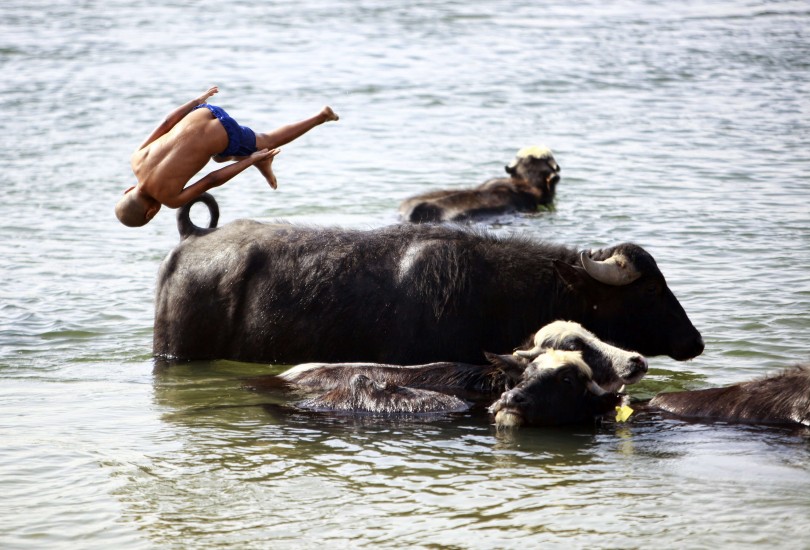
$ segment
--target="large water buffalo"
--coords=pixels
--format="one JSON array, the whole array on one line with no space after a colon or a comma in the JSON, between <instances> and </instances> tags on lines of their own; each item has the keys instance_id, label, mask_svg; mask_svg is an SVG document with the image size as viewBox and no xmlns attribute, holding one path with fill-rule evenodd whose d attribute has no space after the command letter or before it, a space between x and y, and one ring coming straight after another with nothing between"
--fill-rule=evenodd
<instances>
[{"instance_id":1,"label":"large water buffalo","mask_svg":"<svg viewBox=\"0 0 810 550\"><path fill-rule=\"evenodd\" d=\"M189 220L190 203L178 210L178 227L183 241L163 260L157 279L154 354L175 359L228 359L278 363L366 361L399 364L418 364L438 361L481 362L484 350L509 351L520 345L527 334L556 319L576 320L606 342L647 355L665 354L682 361L703 352L703 340L668 287L652 256L638 245L627 243L589 252L521 237L500 237L479 229L427 224L405 224L370 230L310 227L239 220L219 228L199 229Z\"/></svg>"},{"instance_id":2,"label":"large water buffalo","mask_svg":"<svg viewBox=\"0 0 810 550\"><path fill-rule=\"evenodd\" d=\"M418 222L465 221L516 212L536 212L539 207L551 205L554 201L556 186L560 179L560 168L549 149L542 146L525 147L516 153L515 160L504 168L510 177L492 178L476 187L433 191L408 198L401 203L399 210L401 216L405 221Z\"/></svg>"}]
</instances>

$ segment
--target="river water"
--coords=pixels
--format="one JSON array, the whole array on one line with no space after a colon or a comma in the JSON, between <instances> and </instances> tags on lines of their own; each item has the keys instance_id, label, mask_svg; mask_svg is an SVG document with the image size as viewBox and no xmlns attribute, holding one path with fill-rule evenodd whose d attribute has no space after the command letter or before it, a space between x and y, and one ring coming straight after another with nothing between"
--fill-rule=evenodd
<instances>
[{"instance_id":1,"label":"river water","mask_svg":"<svg viewBox=\"0 0 810 550\"><path fill-rule=\"evenodd\" d=\"M123 228L111 208L131 179L128 156L168 111L217 83L222 89L216 100L242 123L264 130L310 115L329 103L342 117L285 147L275 164L281 188L272 192L254 170L215 190L224 223L241 217L370 228L396 223L399 200L426 189L472 185L499 174L520 147L542 142L552 148L563 170L555 211L501 220L491 228L588 248L634 240L651 252L706 342L706 352L689 363L650 357L651 373L630 392L638 400L662 391L736 383L810 358L810 6L805 2L627 0L614 2L416 2L307 0L256 3L5 0L0 8L0 432L0 542L2 548L310 548L324 544L339 548L712 547L810 548L810 434L803 430L683 422L644 414L595 427L497 433L487 419L472 415L399 421L304 414L285 408L286 396L250 393L241 386L246 376L279 372L285 367L219 361L158 368L151 356L154 282L159 263L178 240L173 211L165 209L144 229Z\"/></svg>"}]
</instances>

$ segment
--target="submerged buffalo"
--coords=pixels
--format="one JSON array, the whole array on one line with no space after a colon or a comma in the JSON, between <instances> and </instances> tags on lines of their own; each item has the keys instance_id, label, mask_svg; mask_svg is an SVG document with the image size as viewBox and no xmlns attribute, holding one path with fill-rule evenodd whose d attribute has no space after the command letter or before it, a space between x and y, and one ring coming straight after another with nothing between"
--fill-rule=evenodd
<instances>
[{"instance_id":1,"label":"submerged buffalo","mask_svg":"<svg viewBox=\"0 0 810 550\"><path fill-rule=\"evenodd\" d=\"M355 374L346 385L333 388L321 395L300 401L297 406L301 408L321 412L369 413L381 414L427 414L461 412L469 410L469 404L457 397L436 391L400 386L376 381L362 374Z\"/></svg>"},{"instance_id":2,"label":"submerged buffalo","mask_svg":"<svg viewBox=\"0 0 810 550\"><path fill-rule=\"evenodd\" d=\"M313 361L364 361L399 364L419 364L439 361L482 362L483 350L512 350L521 344L526 335L557 318L579 322L603 341L647 355L667 355L682 361L701 354L704 342L666 283L652 256L638 245L627 243L588 252L520 237L500 237L478 229L439 225L405 224L370 230L310 227L239 220L218 228L200 229L189 220L190 202L178 211L178 227L183 241L164 259L157 278L153 353L172 359L226 359L291 364Z\"/></svg>"},{"instance_id":3,"label":"submerged buffalo","mask_svg":"<svg viewBox=\"0 0 810 550\"><path fill-rule=\"evenodd\" d=\"M519 360L533 359L547 350L576 351L581 353L582 358L592 371L594 380L603 388L612 392L623 386L638 383L648 372L648 363L642 355L615 347L602 341L578 323L570 321L555 321L545 326L536 332L531 341L531 347L527 349L519 349L512 355Z\"/></svg>"},{"instance_id":4,"label":"submerged buffalo","mask_svg":"<svg viewBox=\"0 0 810 550\"><path fill-rule=\"evenodd\" d=\"M465 221L486 217L516 212L536 212L539 207L551 205L554 199L556 186L560 179L560 168L549 149L541 146L523 148L517 153L514 161L505 167L510 178L493 178L474 188L432 191L409 198L402 202L399 209L401 217L406 221L418 222Z\"/></svg>"},{"instance_id":5,"label":"submerged buffalo","mask_svg":"<svg viewBox=\"0 0 810 550\"><path fill-rule=\"evenodd\" d=\"M519 382L532 361L546 351L552 349L579 352L592 371L592 377L599 386L609 391L614 391L624 386L638 382L647 372L647 362L643 356L614 347L601 341L577 323L562 321L555 321L538 330L533 339L534 347L528 350L520 350L511 355L486 354L489 364L477 365L453 362L438 362L422 365L406 366L371 363L308 363L296 365L278 376L289 384L312 389L329 390L348 386L351 379L359 374L381 383L469 394L479 394L489 397L497 396Z\"/></svg>"},{"instance_id":6,"label":"submerged buffalo","mask_svg":"<svg viewBox=\"0 0 810 550\"><path fill-rule=\"evenodd\" d=\"M658 394L648 403L650 408L661 410L683 418L701 420L716 420L730 422L796 425L810 426L810 365L798 365L780 372L730 386L689 391L665 393Z\"/></svg>"},{"instance_id":7,"label":"submerged buffalo","mask_svg":"<svg viewBox=\"0 0 810 550\"><path fill-rule=\"evenodd\" d=\"M605 391L593 379L591 370L579 352L548 350L536 358L525 372L521 381L517 386L503 393L489 408L498 428L511 428L523 426L555 426L567 424L583 424L592 423L598 417L613 411L627 400L622 393Z\"/></svg>"},{"instance_id":8,"label":"submerged buffalo","mask_svg":"<svg viewBox=\"0 0 810 550\"><path fill-rule=\"evenodd\" d=\"M411 365L407 366L377 363L352 362L348 363L304 363L291 368L279 375L283 381L294 386L314 390L330 390L348 386L355 376L364 376L383 384L421 388L468 396L479 396L483 398L498 395L519 381L530 360L504 361L505 356L486 354L491 364L473 364L454 362L436 362L420 365ZM261 378L256 378L249 385L257 389L261 388ZM270 387L276 385L271 380Z\"/></svg>"},{"instance_id":9,"label":"submerged buffalo","mask_svg":"<svg viewBox=\"0 0 810 550\"><path fill-rule=\"evenodd\" d=\"M520 375L514 388L504 390L488 409L493 416L497 427L540 426L591 423L598 417L612 411L627 399L624 395L601 388L593 379L591 368L583 361L581 352L546 350L532 360ZM296 407L321 412L335 412L357 414L411 415L462 412L469 410L472 404L448 393L406 386L372 378L376 373L363 374L346 367L348 379L340 378L325 393L297 402Z\"/></svg>"}]
</instances>

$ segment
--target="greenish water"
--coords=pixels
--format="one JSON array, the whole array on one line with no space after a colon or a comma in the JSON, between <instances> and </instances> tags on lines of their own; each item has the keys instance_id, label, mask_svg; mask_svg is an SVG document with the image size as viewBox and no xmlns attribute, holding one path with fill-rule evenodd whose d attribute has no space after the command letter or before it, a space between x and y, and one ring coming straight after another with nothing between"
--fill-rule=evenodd
<instances>
[{"instance_id":1,"label":"greenish water","mask_svg":"<svg viewBox=\"0 0 810 550\"><path fill-rule=\"evenodd\" d=\"M701 388L741 381L810 358L810 130L810 10L805 2L636 2L535 5L511 2L305 2L223 6L215 3L7 2L0 8L0 199L0 547L169 548L449 547L470 548L565 547L809 547L804 521L810 511L810 442L807 431L719 424L691 424L640 413L623 425L498 433L481 414L397 420L306 414L287 407L290 396L249 392L241 384L245 377L277 372L285 367L219 361L158 368L151 357L154 280L159 263L179 239L171 210L138 231L119 227L111 207L130 180L128 154L172 108L214 83L222 88L216 100L241 122L262 130L306 116L328 103L342 116L340 122L320 128L286 147L275 163L280 189L272 192L257 173L246 173L216 191L224 224L239 217L373 228L395 222L399 200L430 188L470 185L498 175L520 147L540 142L552 147L563 171L555 210L501 221L492 231L524 234L587 248L634 240L651 252L706 342L706 353L685 364L654 356L649 376L630 391L639 400L662 390Z\"/></svg>"}]
</instances>

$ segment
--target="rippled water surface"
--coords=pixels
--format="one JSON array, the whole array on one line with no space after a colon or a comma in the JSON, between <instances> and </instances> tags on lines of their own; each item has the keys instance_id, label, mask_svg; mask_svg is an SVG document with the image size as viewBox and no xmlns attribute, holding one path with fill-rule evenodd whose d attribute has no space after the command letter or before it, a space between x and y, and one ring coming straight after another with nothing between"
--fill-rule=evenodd
<instances>
[{"instance_id":1,"label":"rippled water surface","mask_svg":"<svg viewBox=\"0 0 810 550\"><path fill-rule=\"evenodd\" d=\"M214 362L157 368L151 356L154 280L159 263L178 240L173 212L165 210L147 227L133 231L117 224L111 206L130 181L128 154L172 108L219 83L217 101L241 122L263 130L303 117L330 103L342 118L285 147L275 165L281 188L273 193L256 173L247 172L216 191L224 223L241 217L370 228L395 223L398 201L423 190L474 184L499 174L518 148L539 142L551 146L563 170L555 211L501 220L492 231L525 234L587 248L635 240L651 252L707 344L705 354L687 363L651 357L651 373L630 391L639 400L665 389L699 388L732 383L810 359L810 9L805 2L658 2L651 0L604 3L309 1L241 4L7 0L0 7L0 274L0 547L183 548L420 547L507 548L547 546L807 548L810 504L810 435L804 430L685 423L640 413L624 424L500 434L479 414L393 421L300 413L286 407L286 396L246 392L243 377L278 372L285 366Z\"/></svg>"}]
</instances>

